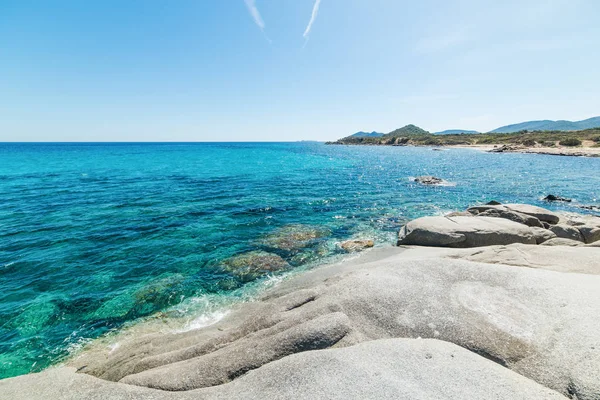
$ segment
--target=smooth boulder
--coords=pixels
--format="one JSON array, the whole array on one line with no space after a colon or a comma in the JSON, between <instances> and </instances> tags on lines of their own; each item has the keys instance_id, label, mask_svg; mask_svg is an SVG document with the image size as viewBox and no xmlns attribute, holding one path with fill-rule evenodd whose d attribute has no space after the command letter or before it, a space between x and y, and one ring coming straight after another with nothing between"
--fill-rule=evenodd
<instances>
[{"instance_id":1,"label":"smooth boulder","mask_svg":"<svg viewBox=\"0 0 600 400\"><path fill-rule=\"evenodd\" d=\"M503 204L499 205L491 204L472 206L466 211L476 214L491 210L499 210L510 211L531 216L536 218L543 223L547 223L552 225L558 223L560 219L559 215L549 210L539 207L526 204L519 204L514 203L510 204Z\"/></svg>"},{"instance_id":2,"label":"smooth boulder","mask_svg":"<svg viewBox=\"0 0 600 400\"><path fill-rule=\"evenodd\" d=\"M536 227L543 228L541 221L535 217L506 209L495 208L483 211L476 215L478 217L489 217L502 218L506 219L526 225L532 227Z\"/></svg>"},{"instance_id":3,"label":"smooth boulder","mask_svg":"<svg viewBox=\"0 0 600 400\"><path fill-rule=\"evenodd\" d=\"M397 245L412 245L461 248L497 245L504 245L514 243L537 244L534 234L530 228L522 224L501 218L485 217L474 218L470 217L460 216L456 217L423 217L410 221L400 230Z\"/></svg>"},{"instance_id":4,"label":"smooth boulder","mask_svg":"<svg viewBox=\"0 0 600 400\"><path fill-rule=\"evenodd\" d=\"M578 229L583 237L585 241L585 243L590 244L600 241L600 227L584 225L585 226L579 226Z\"/></svg>"},{"instance_id":5,"label":"smooth boulder","mask_svg":"<svg viewBox=\"0 0 600 400\"><path fill-rule=\"evenodd\" d=\"M510 210L518 212L524 214L530 215L535 217L542 221L546 222L550 224L555 224L559 222L560 218L557 214L549 210L539 207L531 205L525 204L504 204L504 206Z\"/></svg>"},{"instance_id":6,"label":"smooth boulder","mask_svg":"<svg viewBox=\"0 0 600 400\"><path fill-rule=\"evenodd\" d=\"M568 225L559 224L557 225L553 225L548 229L553 232L559 238L568 239L580 242L585 242L584 238L579 229L575 227Z\"/></svg>"},{"instance_id":7,"label":"smooth boulder","mask_svg":"<svg viewBox=\"0 0 600 400\"><path fill-rule=\"evenodd\" d=\"M533 227L531 228L535 238L537 244L540 244L557 237L556 234L549 230L544 228L537 227Z\"/></svg>"},{"instance_id":8,"label":"smooth boulder","mask_svg":"<svg viewBox=\"0 0 600 400\"><path fill-rule=\"evenodd\" d=\"M560 237L556 237L548 240L540 244L543 246L568 246L572 247L583 246L584 244L583 242L576 240L565 238Z\"/></svg>"}]
</instances>

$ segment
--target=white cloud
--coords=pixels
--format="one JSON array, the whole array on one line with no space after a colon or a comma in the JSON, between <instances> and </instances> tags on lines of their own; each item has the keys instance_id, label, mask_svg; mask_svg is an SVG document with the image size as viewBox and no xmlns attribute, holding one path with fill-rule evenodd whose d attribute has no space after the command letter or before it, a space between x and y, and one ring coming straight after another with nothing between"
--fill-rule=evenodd
<instances>
[{"instance_id":1,"label":"white cloud","mask_svg":"<svg viewBox=\"0 0 600 400\"><path fill-rule=\"evenodd\" d=\"M303 36L308 42L310 32L312 28L312 26L317 16L321 0L316 0L313 7L311 17L309 22L303 34Z\"/></svg>"},{"instance_id":2,"label":"white cloud","mask_svg":"<svg viewBox=\"0 0 600 400\"><path fill-rule=\"evenodd\" d=\"M268 36L265 31L265 24L255 3L255 0L244 0L249 12L251 15L255 23L260 29L264 36L267 41L271 44L272 40Z\"/></svg>"},{"instance_id":3,"label":"white cloud","mask_svg":"<svg viewBox=\"0 0 600 400\"><path fill-rule=\"evenodd\" d=\"M264 22L256 6L255 1L256 0L244 0L245 3L247 8L255 22L258 27L262 30L264 30L265 26Z\"/></svg>"}]
</instances>

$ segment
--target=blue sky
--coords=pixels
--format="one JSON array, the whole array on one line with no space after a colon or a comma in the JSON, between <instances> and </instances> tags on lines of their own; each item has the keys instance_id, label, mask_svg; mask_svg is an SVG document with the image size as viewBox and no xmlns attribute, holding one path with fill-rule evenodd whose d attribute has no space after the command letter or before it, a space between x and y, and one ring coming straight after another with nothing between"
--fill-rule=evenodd
<instances>
[{"instance_id":1,"label":"blue sky","mask_svg":"<svg viewBox=\"0 0 600 400\"><path fill-rule=\"evenodd\" d=\"M600 115L600 23L600 2L593 0L522 0L518 1L450 0L439 1L361 0L307 0L110 0L94 1L0 0L0 141L173 141L330 140L361 130L390 131L411 122L431 131L455 128L489 130L506 124L535 119L581 119Z\"/></svg>"}]
</instances>

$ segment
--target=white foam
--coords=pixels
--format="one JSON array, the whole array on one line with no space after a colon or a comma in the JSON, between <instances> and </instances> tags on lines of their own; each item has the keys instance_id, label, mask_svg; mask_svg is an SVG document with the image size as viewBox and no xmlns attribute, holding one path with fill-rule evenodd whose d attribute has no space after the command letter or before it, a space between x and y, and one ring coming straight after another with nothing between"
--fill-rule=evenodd
<instances>
[{"instance_id":1,"label":"white foam","mask_svg":"<svg viewBox=\"0 0 600 400\"><path fill-rule=\"evenodd\" d=\"M112 353L120 347L120 343L118 342L115 343L109 346L110 351L109 352L110 355Z\"/></svg>"},{"instance_id":2,"label":"white foam","mask_svg":"<svg viewBox=\"0 0 600 400\"><path fill-rule=\"evenodd\" d=\"M228 313L229 315L229 310L221 310L203 314L189 322L181 329L176 331L177 333L185 332L207 327L216 323L223 319Z\"/></svg>"}]
</instances>

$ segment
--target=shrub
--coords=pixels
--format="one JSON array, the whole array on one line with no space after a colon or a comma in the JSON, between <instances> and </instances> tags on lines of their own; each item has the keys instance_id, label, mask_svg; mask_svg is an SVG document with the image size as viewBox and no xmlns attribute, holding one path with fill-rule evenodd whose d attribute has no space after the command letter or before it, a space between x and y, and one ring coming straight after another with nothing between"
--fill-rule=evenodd
<instances>
[{"instance_id":1,"label":"shrub","mask_svg":"<svg viewBox=\"0 0 600 400\"><path fill-rule=\"evenodd\" d=\"M522 144L526 146L535 146L536 142L535 140L531 139L527 139L523 140Z\"/></svg>"},{"instance_id":2,"label":"shrub","mask_svg":"<svg viewBox=\"0 0 600 400\"><path fill-rule=\"evenodd\" d=\"M597 143L600 143L600 136L596 136L598 137L594 137L592 140Z\"/></svg>"},{"instance_id":3,"label":"shrub","mask_svg":"<svg viewBox=\"0 0 600 400\"><path fill-rule=\"evenodd\" d=\"M581 140L574 138L568 138L560 141L559 144L563 146L567 146L571 147L575 146L579 146L582 144Z\"/></svg>"},{"instance_id":4,"label":"shrub","mask_svg":"<svg viewBox=\"0 0 600 400\"><path fill-rule=\"evenodd\" d=\"M422 142L422 144L427 145L439 145L442 143L436 138L431 137L426 139Z\"/></svg>"}]
</instances>

